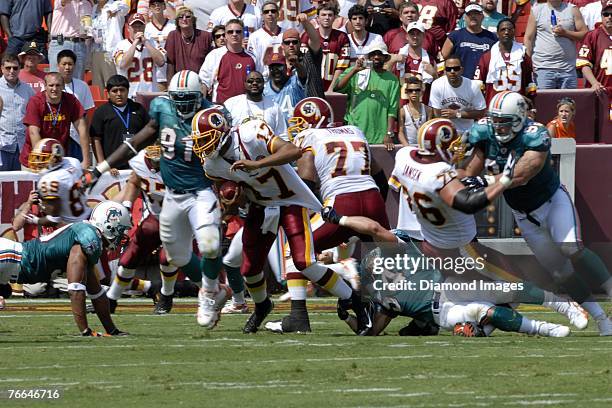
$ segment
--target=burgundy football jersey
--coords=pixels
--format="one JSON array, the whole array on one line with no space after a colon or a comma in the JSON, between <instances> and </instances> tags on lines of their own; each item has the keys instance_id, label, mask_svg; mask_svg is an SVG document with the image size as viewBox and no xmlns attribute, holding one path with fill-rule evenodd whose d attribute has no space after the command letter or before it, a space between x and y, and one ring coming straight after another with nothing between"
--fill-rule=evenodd
<instances>
[{"instance_id":1,"label":"burgundy football jersey","mask_svg":"<svg viewBox=\"0 0 612 408\"><path fill-rule=\"evenodd\" d=\"M397 54L402 47L407 44L407 37L403 27L399 27L389 31L383 36L383 40L387 46L389 54ZM430 57L436 60L439 50L436 46L436 42L435 39L430 31L426 31L423 39L422 48L426 50Z\"/></svg>"},{"instance_id":2,"label":"burgundy football jersey","mask_svg":"<svg viewBox=\"0 0 612 408\"><path fill-rule=\"evenodd\" d=\"M458 16L458 10L456 4L451 0L415 0L415 3L419 6L420 14L419 20L423 25L433 36L436 48L441 49L444 43L447 34L455 29Z\"/></svg>"},{"instance_id":3,"label":"burgundy football jersey","mask_svg":"<svg viewBox=\"0 0 612 408\"><path fill-rule=\"evenodd\" d=\"M343 32L333 28L328 38L323 38L319 32L323 55L321 67L321 77L323 81L324 90L328 89L333 78L335 70L339 69L343 70L349 67L350 49L348 36ZM301 43L302 53L307 51L309 38L307 32L304 32L301 37Z\"/></svg>"},{"instance_id":4,"label":"burgundy football jersey","mask_svg":"<svg viewBox=\"0 0 612 408\"><path fill-rule=\"evenodd\" d=\"M580 49L576 64L579 69L585 66L590 66L598 82L607 88L612 88L612 39L600 25L599 27L592 31L586 36Z\"/></svg>"}]
</instances>

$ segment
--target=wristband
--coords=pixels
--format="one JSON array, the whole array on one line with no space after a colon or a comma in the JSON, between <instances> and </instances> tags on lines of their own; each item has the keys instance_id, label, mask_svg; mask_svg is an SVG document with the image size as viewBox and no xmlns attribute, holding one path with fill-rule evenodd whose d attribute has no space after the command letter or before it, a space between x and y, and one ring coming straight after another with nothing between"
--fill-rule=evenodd
<instances>
[{"instance_id":1,"label":"wristband","mask_svg":"<svg viewBox=\"0 0 612 408\"><path fill-rule=\"evenodd\" d=\"M499 179L499 183L501 183L505 188L509 188L512 183L512 179L506 175L504 175Z\"/></svg>"},{"instance_id":2,"label":"wristband","mask_svg":"<svg viewBox=\"0 0 612 408\"><path fill-rule=\"evenodd\" d=\"M484 179L485 179L488 185L491 185L495 183L496 181L495 176L489 175L484 175Z\"/></svg>"},{"instance_id":3,"label":"wristband","mask_svg":"<svg viewBox=\"0 0 612 408\"><path fill-rule=\"evenodd\" d=\"M347 221L347 216L342 216L339 221L338 224L341 226L345 226L345 225Z\"/></svg>"},{"instance_id":4,"label":"wristband","mask_svg":"<svg viewBox=\"0 0 612 408\"><path fill-rule=\"evenodd\" d=\"M93 172L96 177L100 177L103 173L108 172L111 168L107 161L105 159L104 161L100 163L94 168Z\"/></svg>"}]
</instances>

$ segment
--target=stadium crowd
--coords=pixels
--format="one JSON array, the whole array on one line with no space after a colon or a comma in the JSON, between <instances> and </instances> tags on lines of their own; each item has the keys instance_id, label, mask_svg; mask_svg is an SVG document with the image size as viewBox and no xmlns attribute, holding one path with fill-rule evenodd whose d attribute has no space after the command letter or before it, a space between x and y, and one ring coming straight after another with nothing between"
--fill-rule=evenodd
<instances>
[{"instance_id":1,"label":"stadium crowd","mask_svg":"<svg viewBox=\"0 0 612 408\"><path fill-rule=\"evenodd\" d=\"M415 318L408 332L426 334L441 326L465 335L484 335L495 329L553 336L570 334L565 326L529 321L499 299L481 301L474 316L448 293L442 320L404 307L410 300L371 304L362 300L356 283L354 260L327 251L351 241L353 234L365 240L397 242L397 236L390 233L383 200L389 185L401 195L398 228L410 232L403 240L428 243L431 257L440 248L459 251L476 237L473 215L503 193L539 263L550 270L551 277L578 305L531 285L528 303L543 304L569 317L574 326L584 329L586 311L598 323L601 335L612 335L612 323L574 270L588 271L609 296L612 292L612 278L595 253L572 244L553 254L558 242L576 242L577 226L564 225L565 236L550 227L574 205L563 195L554 169L546 161L551 137L577 137L573 121L577 104L569 97L557 101L558 116L545 126L532 122L537 89L575 89L581 84L612 97L612 0L528 2L428 0L229 1L213 10L205 23L198 1L128 0L9 0L1 3L0 170L41 172L35 191L18 210L12 225L16 231L25 228L34 245L3 243L11 261L25 263L26 251L39 251L22 270L21 281L40 281L47 237L64 230L65 269L78 330L94 336L83 313L86 292L107 333L122 334L110 317L124 291L132 288L156 294L155 313L170 313L179 271L192 283L182 290L199 296L198 325L214 328L221 313L248 313L246 290L256 305L243 330L255 333L273 308L266 286L263 252L275 253L269 263L279 282L287 285L292 312L279 322L269 322L265 327L276 332L310 331L306 305L307 279L338 298L338 314L357 334L377 334L398 314ZM131 171L124 188L114 199L89 210L85 192L107 172L118 178L122 169ZM434 199L419 194L399 165L440 165L429 189ZM369 146L377 144L397 153L394 173L388 176L371 160ZM91 267L119 250L118 267L105 291ZM154 253L161 272L161 287L134 278L138 267ZM346 115L339 119L325 100L335 93L346 94ZM136 198L143 195L145 204L128 243L124 242ZM468 164L455 170L461 144L475 148ZM447 209L456 221L455 230L441 230ZM265 195L268 180L276 181L278 197ZM328 130L328 143L312 129ZM286 259L290 266L272 267L277 259ZM322 214L308 221L306 209ZM346 184L334 184L335 177L348 177ZM510 126L496 119L514 119ZM289 244L291 256L285 254L284 242ZM81 225L88 218L94 229ZM358 212L353 202L363 203Z\"/></svg>"}]
</instances>

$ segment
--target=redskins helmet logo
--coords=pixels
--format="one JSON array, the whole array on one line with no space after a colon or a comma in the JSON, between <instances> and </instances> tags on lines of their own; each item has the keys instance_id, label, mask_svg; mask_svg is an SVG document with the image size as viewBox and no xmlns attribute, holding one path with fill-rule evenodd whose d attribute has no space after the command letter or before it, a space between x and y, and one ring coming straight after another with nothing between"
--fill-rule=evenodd
<instances>
[{"instance_id":1,"label":"redskins helmet logo","mask_svg":"<svg viewBox=\"0 0 612 408\"><path fill-rule=\"evenodd\" d=\"M211 113L208 117L208 121L210 125L214 128L219 129L217 128L222 128L224 124L224 120L223 116L218 113Z\"/></svg>"},{"instance_id":2,"label":"redskins helmet logo","mask_svg":"<svg viewBox=\"0 0 612 408\"><path fill-rule=\"evenodd\" d=\"M441 126L438 130L438 137L441 142L446 143L447 143L452 139L453 135L452 129L451 129L447 126Z\"/></svg>"},{"instance_id":3,"label":"redskins helmet logo","mask_svg":"<svg viewBox=\"0 0 612 408\"><path fill-rule=\"evenodd\" d=\"M308 102L303 104L300 108L300 113L306 117L310 117L319 114L317 105L313 102Z\"/></svg>"}]
</instances>

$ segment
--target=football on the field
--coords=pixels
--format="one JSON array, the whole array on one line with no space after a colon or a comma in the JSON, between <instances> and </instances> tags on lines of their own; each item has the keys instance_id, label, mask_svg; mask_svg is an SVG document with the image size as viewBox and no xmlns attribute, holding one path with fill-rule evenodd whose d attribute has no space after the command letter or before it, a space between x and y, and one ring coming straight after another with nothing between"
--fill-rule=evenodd
<instances>
[{"instance_id":1,"label":"football on the field","mask_svg":"<svg viewBox=\"0 0 612 408\"><path fill-rule=\"evenodd\" d=\"M226 181L219 187L219 195L224 201L229 202L233 201L240 193L240 186L233 181Z\"/></svg>"}]
</instances>

